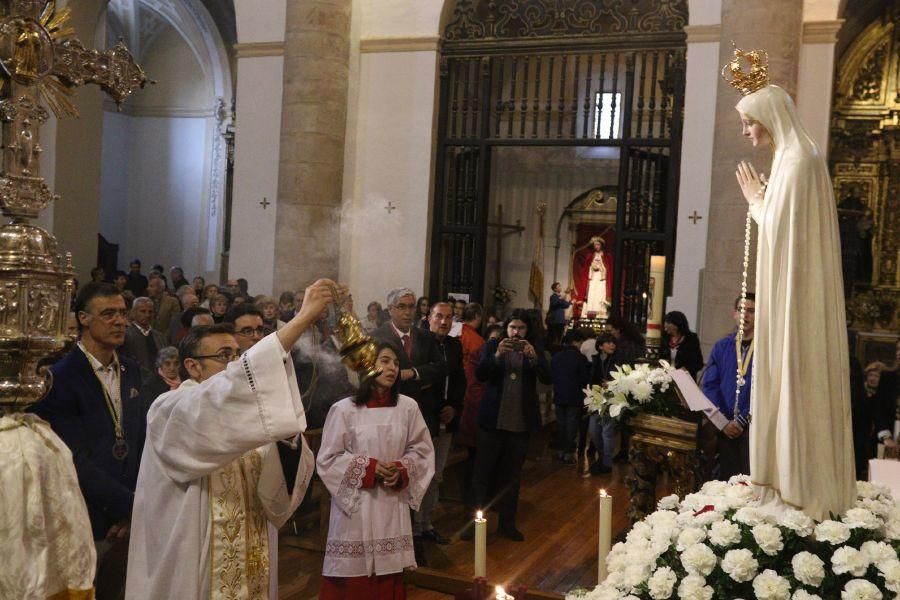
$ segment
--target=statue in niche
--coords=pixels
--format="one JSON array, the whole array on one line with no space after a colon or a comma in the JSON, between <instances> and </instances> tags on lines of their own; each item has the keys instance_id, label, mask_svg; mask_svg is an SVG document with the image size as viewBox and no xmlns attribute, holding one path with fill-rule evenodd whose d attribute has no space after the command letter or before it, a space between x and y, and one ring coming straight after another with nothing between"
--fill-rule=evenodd
<instances>
[{"instance_id":1,"label":"statue in niche","mask_svg":"<svg viewBox=\"0 0 900 600\"><path fill-rule=\"evenodd\" d=\"M873 269L872 243L874 231L874 219L872 211L861 196L857 186L852 186L847 194L838 204L839 227L842 249L842 265L845 293L845 297L850 297L855 284L871 284Z\"/></svg>"},{"instance_id":2,"label":"statue in niche","mask_svg":"<svg viewBox=\"0 0 900 600\"><path fill-rule=\"evenodd\" d=\"M612 258L610 254L604 251L604 239L598 235L591 237L588 247L576 252L573 263L573 275L575 279L575 288L579 298L583 299L581 307L581 317L607 319L609 303L612 296Z\"/></svg>"}]
</instances>

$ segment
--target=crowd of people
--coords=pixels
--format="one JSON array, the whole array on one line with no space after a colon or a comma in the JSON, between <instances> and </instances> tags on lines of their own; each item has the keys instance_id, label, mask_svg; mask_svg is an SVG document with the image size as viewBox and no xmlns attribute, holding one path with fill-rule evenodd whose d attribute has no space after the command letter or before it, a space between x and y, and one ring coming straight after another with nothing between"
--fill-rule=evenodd
<instances>
[{"instance_id":1,"label":"crowd of people","mask_svg":"<svg viewBox=\"0 0 900 600\"><path fill-rule=\"evenodd\" d=\"M501 321L477 303L452 298L434 303L406 287L388 291L384 304L370 301L360 321L377 345L378 376L362 380L343 365L332 336L336 284L322 280L299 292L285 291L277 298L249 295L247 280L234 279L219 287L196 277L188 283L181 268L155 266L145 277L136 259L129 273L116 273L110 280L97 268L72 305L79 333L78 346L51 367L55 382L49 395L34 407L71 449L92 526L98 557L97 598L127 598L205 597L210 585L277 591L277 539L272 532L287 521L304 496L315 466L332 499L320 598L387 598L402 588L402 569L427 563L426 545L450 542L434 523L445 469L454 447L462 454L465 514L490 506L499 514L499 534L513 541L525 540L517 521L520 482L532 436L548 427L539 400L541 390L551 389L557 419L551 445L561 466L575 466L582 477L610 474L615 460L626 458L628 441L615 420L585 411L584 386L607 384L618 367L645 359L645 339L635 325L612 315L605 331L559 327L559 302L545 315L530 309L514 309ZM744 308L742 344L733 332L720 339L705 362L698 339L683 312L666 313L660 357L691 373L726 418L716 429L707 424L707 454L714 457L709 476L722 479L749 471L750 386L753 354L754 298L750 293ZM859 399L853 403L859 451L866 454L876 440L891 446L897 437L886 397L896 398L897 372L877 363L861 370ZM253 549L252 564L229 566L221 562L230 547L208 541L231 539ZM239 527L228 523L228 509L238 505L246 515ZM314 460L303 433L321 440ZM228 569L238 569L240 577L220 580ZM353 311L352 296L344 294L343 309ZM733 318L740 325L741 311L736 300ZM472 527L461 530L462 539L472 539ZM198 573L178 567L185 564L197 565Z\"/></svg>"}]
</instances>

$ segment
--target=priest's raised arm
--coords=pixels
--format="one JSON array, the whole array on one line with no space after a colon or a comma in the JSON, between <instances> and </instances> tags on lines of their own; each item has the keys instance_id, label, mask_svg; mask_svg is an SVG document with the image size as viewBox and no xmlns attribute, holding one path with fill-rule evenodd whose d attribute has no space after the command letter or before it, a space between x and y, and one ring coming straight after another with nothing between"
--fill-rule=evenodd
<instances>
[{"instance_id":1,"label":"priest's raised arm","mask_svg":"<svg viewBox=\"0 0 900 600\"><path fill-rule=\"evenodd\" d=\"M269 597L270 572L278 566L274 561L275 548L268 530L282 525L301 502L314 469L314 458L301 435L307 424L289 351L304 329L317 320L332 299L333 282L320 280L308 288L301 311L286 325L241 354L231 328L226 325L193 328L180 345L183 365L190 377L177 389L160 396L148 412L148 429L134 503L126 595L128 599L177 598L187 600L206 598L212 589L231 597Z\"/></svg>"}]
</instances>

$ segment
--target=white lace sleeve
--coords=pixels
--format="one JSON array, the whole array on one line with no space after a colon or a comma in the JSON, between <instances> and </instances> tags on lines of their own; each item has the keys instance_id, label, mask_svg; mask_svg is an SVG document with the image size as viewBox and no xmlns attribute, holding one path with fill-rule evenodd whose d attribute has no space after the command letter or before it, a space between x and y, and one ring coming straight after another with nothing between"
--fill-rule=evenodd
<instances>
[{"instance_id":1,"label":"white lace sleeve","mask_svg":"<svg viewBox=\"0 0 900 600\"><path fill-rule=\"evenodd\" d=\"M346 468L335 495L335 499L342 511L349 515L358 511L360 502L360 492L362 484L370 459L367 455L361 454L359 455L352 455Z\"/></svg>"}]
</instances>

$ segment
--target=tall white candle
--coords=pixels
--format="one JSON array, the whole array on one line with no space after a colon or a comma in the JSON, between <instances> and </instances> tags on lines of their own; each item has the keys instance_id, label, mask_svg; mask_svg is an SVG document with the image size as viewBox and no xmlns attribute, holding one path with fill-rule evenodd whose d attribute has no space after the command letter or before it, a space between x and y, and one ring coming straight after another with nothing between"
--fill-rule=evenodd
<instances>
[{"instance_id":1,"label":"tall white candle","mask_svg":"<svg viewBox=\"0 0 900 600\"><path fill-rule=\"evenodd\" d=\"M608 575L608 571L606 561L611 548L612 534L611 527L613 507L612 500L612 496L608 494L605 489L601 489L599 495L599 538L598 549L599 553L598 560L598 584L603 582Z\"/></svg>"},{"instance_id":2,"label":"tall white candle","mask_svg":"<svg viewBox=\"0 0 900 600\"><path fill-rule=\"evenodd\" d=\"M483 516L483 512L478 510L475 521L475 544L474 573L475 577L486 577L486 545L487 521Z\"/></svg>"},{"instance_id":3,"label":"tall white candle","mask_svg":"<svg viewBox=\"0 0 900 600\"><path fill-rule=\"evenodd\" d=\"M646 338L661 338L661 329L663 313L666 260L665 256L653 255L650 259L650 313L648 314Z\"/></svg>"}]
</instances>

